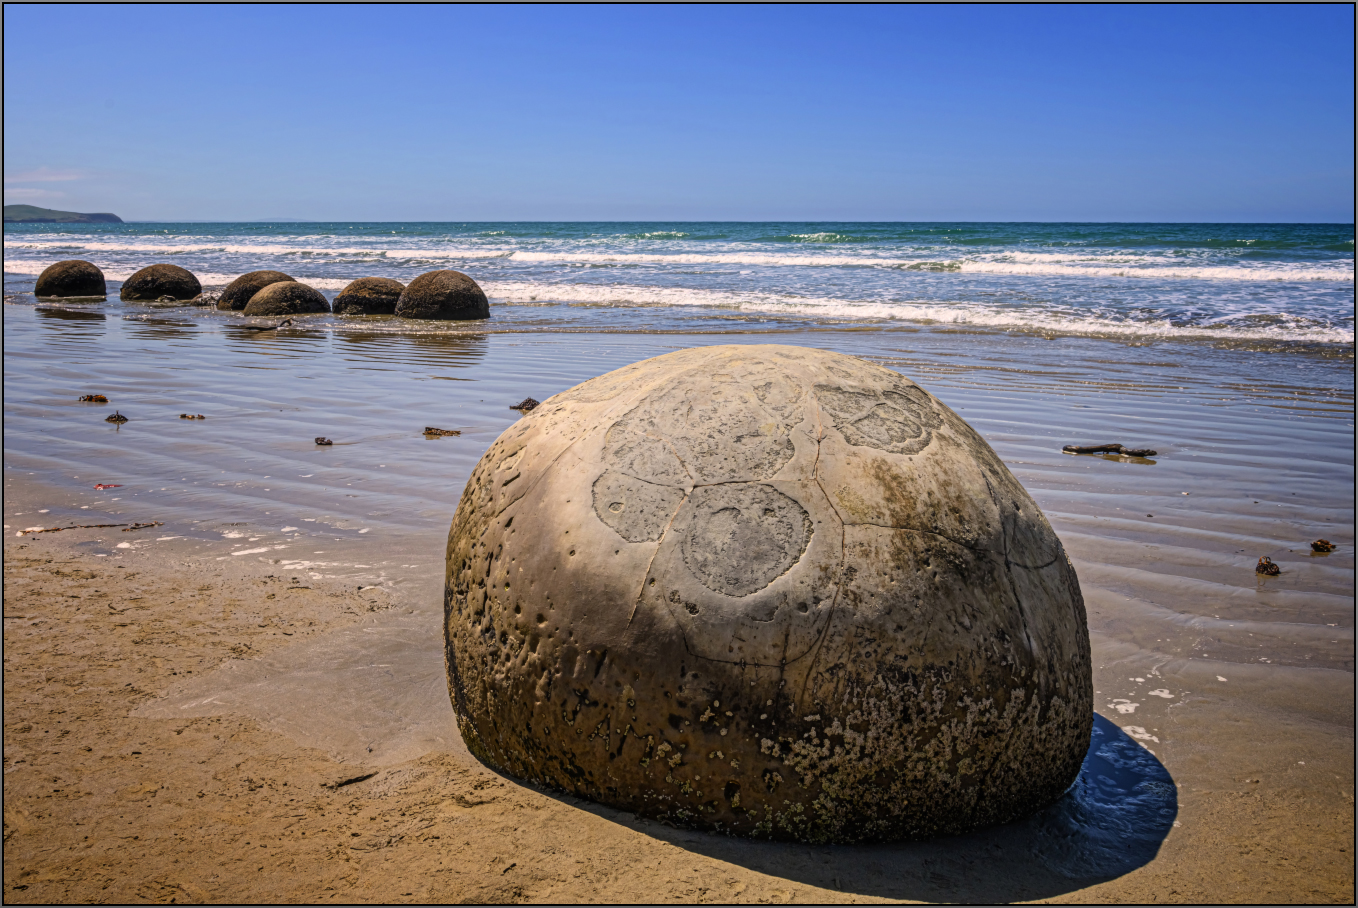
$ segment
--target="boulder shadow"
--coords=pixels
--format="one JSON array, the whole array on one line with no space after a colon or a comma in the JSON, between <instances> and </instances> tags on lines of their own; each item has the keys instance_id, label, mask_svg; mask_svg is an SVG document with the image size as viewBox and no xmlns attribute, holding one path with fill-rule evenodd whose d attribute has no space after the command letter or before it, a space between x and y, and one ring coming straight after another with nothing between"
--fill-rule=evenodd
<instances>
[{"instance_id":1,"label":"boulder shadow","mask_svg":"<svg viewBox=\"0 0 1358 908\"><path fill-rule=\"evenodd\" d=\"M932 902L999 903L1055 897L1119 877L1154 860L1177 815L1177 788L1167 769L1147 750L1105 717L1095 715L1089 750L1077 780L1061 799L1023 820L961 835L924 841L852 846L834 845L821 846L751 840L673 828L566 796L561 800L696 854L795 882L853 895Z\"/></svg>"}]
</instances>

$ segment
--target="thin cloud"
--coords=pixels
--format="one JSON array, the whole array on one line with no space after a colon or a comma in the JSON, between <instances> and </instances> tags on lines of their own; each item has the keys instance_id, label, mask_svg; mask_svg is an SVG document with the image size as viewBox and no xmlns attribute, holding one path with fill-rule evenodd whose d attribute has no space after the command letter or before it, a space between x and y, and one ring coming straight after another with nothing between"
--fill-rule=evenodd
<instances>
[{"instance_id":1,"label":"thin cloud","mask_svg":"<svg viewBox=\"0 0 1358 908\"><path fill-rule=\"evenodd\" d=\"M84 179L89 175L85 172L78 170L55 170L45 167L39 167L37 169L4 175L4 184L16 184L50 182L64 182Z\"/></svg>"},{"instance_id":2,"label":"thin cloud","mask_svg":"<svg viewBox=\"0 0 1358 908\"><path fill-rule=\"evenodd\" d=\"M32 188L6 187L4 191L4 199L7 204L46 200L60 198L64 198L66 194L59 191Z\"/></svg>"}]
</instances>

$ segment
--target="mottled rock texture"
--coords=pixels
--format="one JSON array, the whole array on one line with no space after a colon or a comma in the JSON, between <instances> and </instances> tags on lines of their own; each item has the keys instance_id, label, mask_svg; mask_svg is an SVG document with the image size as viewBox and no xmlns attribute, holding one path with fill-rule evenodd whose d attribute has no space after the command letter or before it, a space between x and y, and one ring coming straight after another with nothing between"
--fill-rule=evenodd
<instances>
[{"instance_id":1,"label":"mottled rock texture","mask_svg":"<svg viewBox=\"0 0 1358 908\"><path fill-rule=\"evenodd\" d=\"M934 397L895 372L840 354L776 345L703 347L662 356L593 379L548 400L500 436L474 469L452 523L447 550L445 625L450 690L465 741L480 760L517 776L654 818L739 835L845 843L953 833L1013 819L1059 798L1076 777L1089 744L1092 715L1090 648L1079 584L1059 540L1030 497L976 432Z\"/></svg>"},{"instance_id":2,"label":"mottled rock texture","mask_svg":"<svg viewBox=\"0 0 1358 908\"><path fill-rule=\"evenodd\" d=\"M253 296L243 310L245 316L286 316L330 312L330 306L324 295L310 286L294 281L283 281L268 285Z\"/></svg>"},{"instance_id":3,"label":"mottled rock texture","mask_svg":"<svg viewBox=\"0 0 1358 908\"><path fill-rule=\"evenodd\" d=\"M358 279L348 284L334 300L333 311L338 314L393 314L401 295L405 288L400 282L388 278L369 277Z\"/></svg>"},{"instance_id":4,"label":"mottled rock texture","mask_svg":"<svg viewBox=\"0 0 1358 908\"><path fill-rule=\"evenodd\" d=\"M102 271L91 262L80 260L66 260L57 262L47 267L36 280L34 295L41 298L82 297L106 297L106 283Z\"/></svg>"},{"instance_id":5,"label":"mottled rock texture","mask_svg":"<svg viewBox=\"0 0 1358 908\"><path fill-rule=\"evenodd\" d=\"M453 270L440 270L423 274L412 280L402 293L395 311L396 316L418 319L461 320L484 319L490 317L487 297L477 283L466 274Z\"/></svg>"},{"instance_id":6,"label":"mottled rock texture","mask_svg":"<svg viewBox=\"0 0 1358 908\"><path fill-rule=\"evenodd\" d=\"M270 284L296 280L283 272L265 270L247 273L235 279L223 289L217 303L217 309L239 311L244 309L256 293Z\"/></svg>"},{"instance_id":7,"label":"mottled rock texture","mask_svg":"<svg viewBox=\"0 0 1358 908\"><path fill-rule=\"evenodd\" d=\"M202 289L199 281L190 271L175 265L162 263L145 267L134 273L123 283L119 297L125 301L155 301L167 296L177 300L191 300L200 294Z\"/></svg>"}]
</instances>

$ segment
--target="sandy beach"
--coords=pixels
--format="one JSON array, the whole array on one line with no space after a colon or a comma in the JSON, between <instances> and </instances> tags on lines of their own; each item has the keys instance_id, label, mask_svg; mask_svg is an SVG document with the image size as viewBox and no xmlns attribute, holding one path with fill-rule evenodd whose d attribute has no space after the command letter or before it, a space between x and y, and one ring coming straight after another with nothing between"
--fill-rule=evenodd
<instances>
[{"instance_id":1,"label":"sandy beach","mask_svg":"<svg viewBox=\"0 0 1358 908\"><path fill-rule=\"evenodd\" d=\"M58 313L6 304L4 868L6 902L247 901L882 901L1351 902L1353 898L1353 393L1351 356L1219 350L1199 344L1132 345L1083 338L892 330L637 334L623 332L412 335L305 329L249 337L209 313L181 311L116 318L70 306ZM899 370L934 392L984 436L1042 507L1071 555L1088 605L1098 722L1082 790L1024 821L955 838L863 847L771 844L684 831L524 785L478 764L459 740L447 693L440 626L443 545L457 497L479 455L517 416L507 404L551 395L612 368L685 346L772 340L848 351ZM1094 440L1155 447L1154 459L1063 455L1061 445ZM26 533L27 528L154 521L161 525ZM1282 565L1277 578L1253 573L1261 554ZM460 430L458 437L423 438L424 425ZM1307 548L1319 536L1339 544L1323 557ZM115 406L133 420L118 428L102 421ZM107 408L76 401L90 391L110 396Z\"/></svg>"}]
</instances>

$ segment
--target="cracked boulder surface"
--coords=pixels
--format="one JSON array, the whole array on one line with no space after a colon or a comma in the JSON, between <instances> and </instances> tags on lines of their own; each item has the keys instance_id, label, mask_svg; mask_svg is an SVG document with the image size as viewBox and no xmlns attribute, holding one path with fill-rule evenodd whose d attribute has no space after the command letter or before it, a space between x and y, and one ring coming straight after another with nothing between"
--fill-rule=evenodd
<instances>
[{"instance_id":1,"label":"cracked boulder surface","mask_svg":"<svg viewBox=\"0 0 1358 908\"><path fill-rule=\"evenodd\" d=\"M1029 495L975 431L938 400L898 373L845 355L782 345L731 345L680 351L611 372L549 399L501 435L474 469L454 517L446 550L445 635L450 691L464 739L477 758L514 776L675 824L756 837L844 843L946 835L1015 819L1059 798L1076 778L1089 743L1092 718L1090 646L1079 583L1058 538Z\"/></svg>"}]
</instances>

